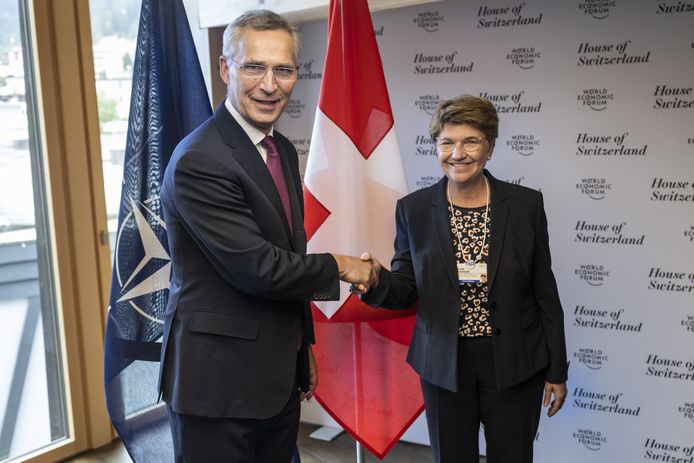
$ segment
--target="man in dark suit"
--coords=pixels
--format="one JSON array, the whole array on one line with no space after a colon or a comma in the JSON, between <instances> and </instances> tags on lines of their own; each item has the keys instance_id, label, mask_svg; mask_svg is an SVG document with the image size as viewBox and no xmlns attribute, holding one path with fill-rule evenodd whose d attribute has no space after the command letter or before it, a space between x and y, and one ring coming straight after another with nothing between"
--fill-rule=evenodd
<instances>
[{"instance_id":1,"label":"man in dark suit","mask_svg":"<svg viewBox=\"0 0 694 463\"><path fill-rule=\"evenodd\" d=\"M369 263L345 256L326 254L306 254L306 236L303 226L303 206L297 155L293 145L273 128L287 103L297 78L298 37L296 29L281 16L266 10L248 12L235 20L224 32L223 54L219 61L221 77L228 86L227 99L212 116L178 145L168 166L161 194L173 266L170 294L165 318L160 383L160 391L168 407L177 461L226 462L290 462L297 437L300 398L310 398L318 381L310 345L314 340L309 299L335 299L339 294L339 280L368 285L376 276Z\"/></svg>"}]
</instances>

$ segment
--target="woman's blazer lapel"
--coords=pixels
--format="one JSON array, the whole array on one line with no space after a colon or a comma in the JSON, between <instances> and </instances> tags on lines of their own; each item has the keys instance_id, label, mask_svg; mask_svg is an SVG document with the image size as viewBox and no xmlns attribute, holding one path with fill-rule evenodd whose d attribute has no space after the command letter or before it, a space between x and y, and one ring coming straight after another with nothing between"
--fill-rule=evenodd
<instances>
[{"instance_id":1,"label":"woman's blazer lapel","mask_svg":"<svg viewBox=\"0 0 694 463\"><path fill-rule=\"evenodd\" d=\"M452 239L450 227L449 208L446 192L447 182L447 178L443 177L432 189L431 205L432 209L433 223L435 230L435 246L438 248L442 264L445 268L448 275L454 287L458 287L458 282L456 261L452 246Z\"/></svg>"},{"instance_id":2,"label":"woman's blazer lapel","mask_svg":"<svg viewBox=\"0 0 694 463\"><path fill-rule=\"evenodd\" d=\"M485 170L485 174L489 182L491 193L490 208L491 212L490 227L488 266L488 289L491 291L498 268L503 245L508 217L508 206L506 193L502 184L495 179L489 172Z\"/></svg>"}]
</instances>

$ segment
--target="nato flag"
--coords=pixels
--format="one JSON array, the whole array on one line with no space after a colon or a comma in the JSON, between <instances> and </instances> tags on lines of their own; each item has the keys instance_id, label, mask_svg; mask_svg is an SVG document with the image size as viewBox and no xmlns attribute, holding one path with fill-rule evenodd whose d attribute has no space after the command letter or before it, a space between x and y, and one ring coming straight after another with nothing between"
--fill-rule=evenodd
<instances>
[{"instance_id":1,"label":"nato flag","mask_svg":"<svg viewBox=\"0 0 694 463\"><path fill-rule=\"evenodd\" d=\"M137 462L158 462L173 461L173 446L164 404L158 401L157 386L162 329L170 276L170 258L159 196L161 181L169 159L178 142L211 115L211 107L182 0L143 0L142 4L133 74L132 91L122 189L105 344L105 387L108 410L112 421L133 460Z\"/></svg>"}]
</instances>

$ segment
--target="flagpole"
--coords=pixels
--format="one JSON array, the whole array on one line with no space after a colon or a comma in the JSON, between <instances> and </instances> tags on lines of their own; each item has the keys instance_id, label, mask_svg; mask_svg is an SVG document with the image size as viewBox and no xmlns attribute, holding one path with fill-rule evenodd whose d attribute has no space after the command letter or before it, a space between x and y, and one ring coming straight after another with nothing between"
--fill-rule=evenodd
<instances>
[{"instance_id":1,"label":"flagpole","mask_svg":"<svg viewBox=\"0 0 694 463\"><path fill-rule=\"evenodd\" d=\"M366 463L366 457L364 448L359 441L356 441L356 463Z\"/></svg>"},{"instance_id":2,"label":"flagpole","mask_svg":"<svg viewBox=\"0 0 694 463\"><path fill-rule=\"evenodd\" d=\"M360 427L361 411L362 402L359 398L361 391L360 377L358 373L362 370L361 333L361 322L358 321L354 323L353 341L354 345L355 364L355 391L357 408L356 409L356 421L357 431ZM356 444L356 463L365 463L366 460L364 447L357 439ZM357 297L351 293L349 297Z\"/></svg>"}]
</instances>

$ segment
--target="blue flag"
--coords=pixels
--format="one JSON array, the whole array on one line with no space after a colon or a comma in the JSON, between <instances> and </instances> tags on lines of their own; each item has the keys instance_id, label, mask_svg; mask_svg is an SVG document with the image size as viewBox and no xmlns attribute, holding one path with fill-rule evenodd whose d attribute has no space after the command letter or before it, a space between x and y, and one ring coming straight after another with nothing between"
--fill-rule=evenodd
<instances>
[{"instance_id":1,"label":"blue flag","mask_svg":"<svg viewBox=\"0 0 694 463\"><path fill-rule=\"evenodd\" d=\"M166 233L159 196L163 175L171 155L178 142L211 115L211 108L182 0L143 0L142 4L133 74L132 91L122 189L105 344L105 390L109 415L134 462L160 462L173 461L173 445L164 404L158 401L157 384L164 309L166 305L171 269Z\"/></svg>"}]
</instances>

